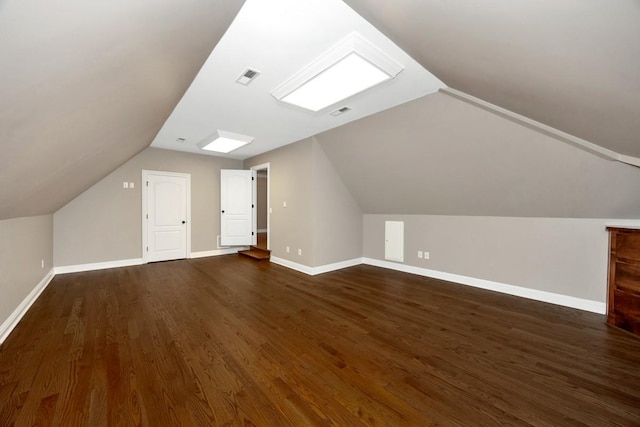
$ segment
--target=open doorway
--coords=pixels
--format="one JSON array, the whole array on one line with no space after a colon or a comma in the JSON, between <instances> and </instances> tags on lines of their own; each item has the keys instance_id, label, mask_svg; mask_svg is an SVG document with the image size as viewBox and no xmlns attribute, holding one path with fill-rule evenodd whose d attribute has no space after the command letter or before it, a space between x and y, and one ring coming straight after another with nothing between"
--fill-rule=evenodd
<instances>
[{"instance_id":1,"label":"open doorway","mask_svg":"<svg viewBox=\"0 0 640 427\"><path fill-rule=\"evenodd\" d=\"M257 181L256 186L257 195L256 200L257 242L256 247L266 250L270 249L270 221L269 190L269 163L251 167L251 170L256 171L256 177Z\"/></svg>"}]
</instances>

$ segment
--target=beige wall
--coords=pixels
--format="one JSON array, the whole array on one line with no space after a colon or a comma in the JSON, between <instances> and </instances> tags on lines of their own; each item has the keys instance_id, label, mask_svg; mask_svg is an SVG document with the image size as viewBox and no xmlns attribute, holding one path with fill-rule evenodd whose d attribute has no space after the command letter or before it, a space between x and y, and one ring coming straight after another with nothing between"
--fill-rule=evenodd
<instances>
[{"instance_id":1,"label":"beige wall","mask_svg":"<svg viewBox=\"0 0 640 427\"><path fill-rule=\"evenodd\" d=\"M4 323L24 299L51 270L53 266L53 222L52 215L18 218L0 221L0 325ZM44 259L44 267L40 264Z\"/></svg>"},{"instance_id":2,"label":"beige wall","mask_svg":"<svg viewBox=\"0 0 640 427\"><path fill-rule=\"evenodd\" d=\"M268 209L267 194L267 188L268 178L258 176L256 185L257 189L257 229L267 229L267 213Z\"/></svg>"},{"instance_id":3,"label":"beige wall","mask_svg":"<svg viewBox=\"0 0 640 427\"><path fill-rule=\"evenodd\" d=\"M605 159L441 93L436 93L315 136L365 214L397 214L588 218L640 218L640 168Z\"/></svg>"},{"instance_id":4,"label":"beige wall","mask_svg":"<svg viewBox=\"0 0 640 427\"><path fill-rule=\"evenodd\" d=\"M125 163L106 177L73 200L54 214L54 262L56 266L61 266L141 258L141 234L141 173L142 169L186 173L191 174L191 252L216 250L220 226L219 208L220 198L220 169L242 169L242 162L237 160L158 149L148 148ZM134 189L122 189L122 181L134 182Z\"/></svg>"},{"instance_id":5,"label":"beige wall","mask_svg":"<svg viewBox=\"0 0 640 427\"><path fill-rule=\"evenodd\" d=\"M320 266L361 257L362 253L362 211L344 184L319 144L314 140L312 148L313 160L312 164L313 202L312 208L313 260L313 266Z\"/></svg>"},{"instance_id":6,"label":"beige wall","mask_svg":"<svg viewBox=\"0 0 640 427\"><path fill-rule=\"evenodd\" d=\"M361 257L362 251L362 213L321 148L314 138L310 138L246 160L243 165L247 168L269 162L270 197L272 210L270 228L271 249L273 256L295 262L310 267L320 266ZM286 253L286 246L290 246L290 252ZM302 249L302 255L298 255L298 249ZM285 201L288 207L282 206Z\"/></svg>"},{"instance_id":7,"label":"beige wall","mask_svg":"<svg viewBox=\"0 0 640 427\"><path fill-rule=\"evenodd\" d=\"M244 161L245 169L265 163L270 163L269 177L271 205L272 211L270 219L270 247L273 256L309 266L312 266L312 237L311 190L312 185L311 176L312 143L310 138L251 158ZM290 246L290 252L286 253L286 246ZM302 255L298 255L298 249L302 249ZM287 206L282 205L286 202Z\"/></svg>"},{"instance_id":8,"label":"beige wall","mask_svg":"<svg viewBox=\"0 0 640 427\"><path fill-rule=\"evenodd\" d=\"M384 261L384 220L405 221L405 264L460 275L601 302L606 302L608 256L608 235L605 230L606 224L620 223L615 220L593 219L535 218L482 217L410 215L364 215L364 256ZM430 260L417 258L417 251L430 251Z\"/></svg>"},{"instance_id":9,"label":"beige wall","mask_svg":"<svg viewBox=\"0 0 640 427\"><path fill-rule=\"evenodd\" d=\"M640 219L640 168L607 160L438 92L411 102L315 136L340 178L363 210L363 253L365 257L384 260L384 220L405 220L405 264L440 271L602 302L605 301L607 258L606 220L593 218ZM417 259L418 250L430 252L430 261Z\"/></svg>"}]
</instances>

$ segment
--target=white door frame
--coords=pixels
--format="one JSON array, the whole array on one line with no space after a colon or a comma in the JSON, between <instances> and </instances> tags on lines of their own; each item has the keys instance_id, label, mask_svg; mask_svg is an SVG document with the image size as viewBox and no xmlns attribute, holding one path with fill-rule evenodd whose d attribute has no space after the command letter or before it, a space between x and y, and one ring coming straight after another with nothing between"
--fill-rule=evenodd
<instances>
[{"instance_id":1,"label":"white door frame","mask_svg":"<svg viewBox=\"0 0 640 427\"><path fill-rule=\"evenodd\" d=\"M191 258L191 196L190 181L191 175L186 173L181 173L161 171L147 170L142 169L142 179L141 183L142 187L142 215L141 219L142 229L142 257L143 263L149 263L146 248L148 245L147 214L148 188L147 183L149 174L176 177L181 177L186 178L186 196L187 200L186 213L187 218L186 219L186 257L187 259Z\"/></svg>"},{"instance_id":2,"label":"white door frame","mask_svg":"<svg viewBox=\"0 0 640 427\"><path fill-rule=\"evenodd\" d=\"M271 249L270 240L271 240L270 223L271 208L270 203L270 188L271 182L270 167L270 163L269 162L250 167L250 170L255 171L267 169L267 249Z\"/></svg>"}]
</instances>

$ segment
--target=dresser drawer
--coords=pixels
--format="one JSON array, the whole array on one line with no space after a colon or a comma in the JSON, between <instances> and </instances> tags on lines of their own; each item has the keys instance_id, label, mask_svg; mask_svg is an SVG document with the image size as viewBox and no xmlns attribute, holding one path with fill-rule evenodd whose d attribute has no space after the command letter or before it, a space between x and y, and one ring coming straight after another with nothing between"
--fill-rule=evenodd
<instances>
[{"instance_id":1,"label":"dresser drawer","mask_svg":"<svg viewBox=\"0 0 640 427\"><path fill-rule=\"evenodd\" d=\"M640 334L640 295L619 290L615 290L614 293L614 324L616 326L636 334Z\"/></svg>"},{"instance_id":2,"label":"dresser drawer","mask_svg":"<svg viewBox=\"0 0 640 427\"><path fill-rule=\"evenodd\" d=\"M615 281L614 285L615 289L634 292L640 294L640 263L631 263L621 260L617 260L615 264Z\"/></svg>"},{"instance_id":3,"label":"dresser drawer","mask_svg":"<svg viewBox=\"0 0 640 427\"><path fill-rule=\"evenodd\" d=\"M640 262L640 233L634 230L635 231L618 231L616 236L615 253L616 257L619 259L631 260Z\"/></svg>"}]
</instances>

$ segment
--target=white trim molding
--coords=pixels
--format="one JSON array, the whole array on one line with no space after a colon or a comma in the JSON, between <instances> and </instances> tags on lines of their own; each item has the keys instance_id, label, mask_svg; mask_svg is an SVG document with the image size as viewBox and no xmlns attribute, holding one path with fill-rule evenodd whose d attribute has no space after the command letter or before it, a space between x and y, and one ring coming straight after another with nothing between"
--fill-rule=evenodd
<instances>
[{"instance_id":1,"label":"white trim molding","mask_svg":"<svg viewBox=\"0 0 640 427\"><path fill-rule=\"evenodd\" d=\"M271 262L310 275L316 275L338 270L362 264L374 266L388 269L442 280L473 287L534 300L582 310L599 314L606 314L606 303L538 290L471 277L412 266L401 263L380 260L364 257L317 267L311 267L281 258L271 257Z\"/></svg>"},{"instance_id":2,"label":"white trim molding","mask_svg":"<svg viewBox=\"0 0 640 427\"><path fill-rule=\"evenodd\" d=\"M342 269L362 264L443 280L464 285L554 304L600 314L606 314L606 303L512 285L450 273L365 257L348 260L316 267L311 267L281 258L271 256L271 262L312 276ZM0 327L0 345L6 339L22 318L27 311L57 274L61 274L90 271L140 265L144 264L142 258L137 258L104 262L56 267L51 269L47 274L34 288ZM191 258L197 258L232 254L247 248L241 247L234 248L195 252L191 252Z\"/></svg>"},{"instance_id":3,"label":"white trim molding","mask_svg":"<svg viewBox=\"0 0 640 427\"><path fill-rule=\"evenodd\" d=\"M74 265L55 267L55 274L63 274L98 270L141 265L144 263L142 258L138 258L132 259L119 260L103 262Z\"/></svg>"},{"instance_id":4,"label":"white trim molding","mask_svg":"<svg viewBox=\"0 0 640 427\"><path fill-rule=\"evenodd\" d=\"M271 233L269 232L271 225L271 207L270 196L271 177L270 162L260 164L256 165L250 167L250 170L254 171L257 173L266 170L266 176L264 176L267 180L267 228L257 230L257 232L267 232L267 249L271 249Z\"/></svg>"},{"instance_id":5,"label":"white trim molding","mask_svg":"<svg viewBox=\"0 0 640 427\"><path fill-rule=\"evenodd\" d=\"M276 257L271 255L270 262L282 266L304 273L309 275L313 275L311 267L281 258Z\"/></svg>"},{"instance_id":6,"label":"white trim molding","mask_svg":"<svg viewBox=\"0 0 640 427\"><path fill-rule=\"evenodd\" d=\"M365 264L423 276L452 282L478 288L526 298L596 313L601 314L606 314L606 303L538 290L527 288L481 279L417 267L408 265L369 258L364 257L362 262Z\"/></svg>"},{"instance_id":7,"label":"white trim molding","mask_svg":"<svg viewBox=\"0 0 640 427\"><path fill-rule=\"evenodd\" d=\"M311 275L316 275L334 271L358 265L363 264L363 258L357 258L348 260L311 268L312 272Z\"/></svg>"},{"instance_id":8,"label":"white trim molding","mask_svg":"<svg viewBox=\"0 0 640 427\"><path fill-rule=\"evenodd\" d=\"M0 327L0 344L2 344L21 320L28 310L46 288L55 275L55 269L52 268L46 275L24 299L5 321Z\"/></svg>"},{"instance_id":9,"label":"white trim molding","mask_svg":"<svg viewBox=\"0 0 640 427\"><path fill-rule=\"evenodd\" d=\"M270 259L271 262L309 275L317 275L350 267L362 264L364 260L361 258L357 258L334 263L316 267L311 267L288 260L272 256Z\"/></svg>"}]
</instances>

